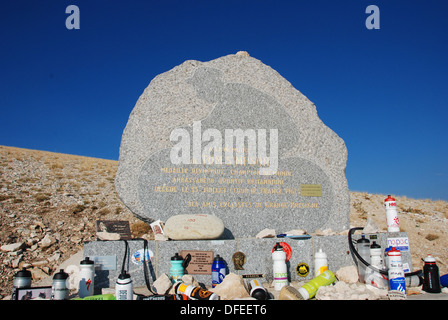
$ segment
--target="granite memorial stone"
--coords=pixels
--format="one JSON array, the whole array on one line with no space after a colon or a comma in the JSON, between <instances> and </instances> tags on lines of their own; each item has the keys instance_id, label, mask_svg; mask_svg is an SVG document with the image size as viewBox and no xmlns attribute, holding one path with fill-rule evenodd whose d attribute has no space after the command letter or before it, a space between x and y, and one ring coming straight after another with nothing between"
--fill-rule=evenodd
<instances>
[{"instance_id":1,"label":"granite memorial stone","mask_svg":"<svg viewBox=\"0 0 448 320\"><path fill-rule=\"evenodd\" d=\"M293 229L303 229L310 233L318 229L331 229L338 232L349 228L349 193L345 172L347 153L344 141L318 118L316 106L273 69L247 54L237 53L206 62L188 61L154 78L140 97L130 116L122 137L118 169L115 184L120 199L137 217L148 222L156 220L166 221L174 215L206 214L215 216L222 220L226 229L222 237L226 239L252 237L268 226L280 233Z\"/></svg>"}]
</instances>

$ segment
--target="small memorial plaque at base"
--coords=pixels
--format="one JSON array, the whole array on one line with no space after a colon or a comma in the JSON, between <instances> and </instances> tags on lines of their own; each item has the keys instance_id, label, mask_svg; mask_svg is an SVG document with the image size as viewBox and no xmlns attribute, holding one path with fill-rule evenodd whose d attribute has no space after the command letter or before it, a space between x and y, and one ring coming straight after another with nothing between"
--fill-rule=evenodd
<instances>
[{"instance_id":1,"label":"small memorial plaque at base","mask_svg":"<svg viewBox=\"0 0 448 320\"><path fill-rule=\"evenodd\" d=\"M179 254L183 257L185 257L189 254L191 255L191 259L189 264L186 269L186 274L211 274L211 269L213 261L214 255L213 251L182 250Z\"/></svg>"}]
</instances>

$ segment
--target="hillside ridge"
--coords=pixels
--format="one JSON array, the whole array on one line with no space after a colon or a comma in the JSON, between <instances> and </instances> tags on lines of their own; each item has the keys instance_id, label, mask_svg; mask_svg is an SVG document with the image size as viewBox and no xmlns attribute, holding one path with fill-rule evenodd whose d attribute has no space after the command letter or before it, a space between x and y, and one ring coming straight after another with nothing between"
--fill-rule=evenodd
<instances>
[{"instance_id":1,"label":"hillside ridge","mask_svg":"<svg viewBox=\"0 0 448 320\"><path fill-rule=\"evenodd\" d=\"M0 250L0 298L10 294L14 274L22 267L31 269L35 281L53 274L58 265L83 248L83 242L96 240L96 220L125 220L130 221L132 236L152 238L149 226L135 217L119 199L113 185L119 161L5 146L0 146L0 223L1 227L0 244L5 250ZM422 260L428 253L436 257L441 276L448 271L447 237L448 223L448 202L440 200L414 199L396 195L401 231L408 231L414 269L422 268ZM386 216L383 202L387 195L350 191L350 226L355 227L363 227L369 218L382 230L386 230ZM19 247L12 249L14 244Z\"/></svg>"}]
</instances>

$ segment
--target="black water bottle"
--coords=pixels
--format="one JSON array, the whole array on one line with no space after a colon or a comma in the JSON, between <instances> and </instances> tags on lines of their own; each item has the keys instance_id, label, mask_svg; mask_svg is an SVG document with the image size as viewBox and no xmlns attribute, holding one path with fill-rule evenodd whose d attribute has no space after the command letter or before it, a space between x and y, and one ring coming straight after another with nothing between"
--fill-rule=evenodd
<instances>
[{"instance_id":1,"label":"black water bottle","mask_svg":"<svg viewBox=\"0 0 448 320\"><path fill-rule=\"evenodd\" d=\"M439 270L436 264L436 260L430 255L428 255L424 260L425 263L423 268L424 278L423 286L423 290L429 293L440 293L441 291L440 278L439 274Z\"/></svg>"}]
</instances>

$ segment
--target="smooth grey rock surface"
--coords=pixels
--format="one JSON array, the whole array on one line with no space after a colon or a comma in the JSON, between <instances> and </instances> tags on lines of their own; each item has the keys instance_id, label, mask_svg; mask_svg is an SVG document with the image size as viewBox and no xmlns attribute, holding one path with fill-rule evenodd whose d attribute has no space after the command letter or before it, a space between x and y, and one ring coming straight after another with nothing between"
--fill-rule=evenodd
<instances>
[{"instance_id":1,"label":"smooth grey rock surface","mask_svg":"<svg viewBox=\"0 0 448 320\"><path fill-rule=\"evenodd\" d=\"M349 193L345 173L347 150L344 141L318 118L316 106L273 69L253 57L235 54L204 62L190 60L154 78L140 97L130 116L122 137L118 170L115 182L117 193L122 201L137 217L148 222L159 219L165 221L171 216L179 214L213 214L223 220L226 229L223 238L229 239L254 236L268 226L280 233L293 229L304 229L308 232L329 228L337 232L349 228ZM267 157L277 142L278 146L278 169L275 175L260 175L258 170L267 164L229 164L224 161L225 153L222 149L222 163L203 163L173 164L171 156L173 148L179 140L170 141L170 136L175 129L184 129L192 140L198 131L202 141L199 146L192 141L190 159L196 159L194 153L217 141L213 138L205 137L204 133L221 133L223 146L226 129L253 130L259 140L261 130L266 130ZM301 191L307 186L317 186L321 195L311 195ZM244 149L244 156L250 156L250 147ZM269 140L275 136L272 130L278 130L277 140ZM213 153L214 160L218 153Z\"/></svg>"}]
</instances>

